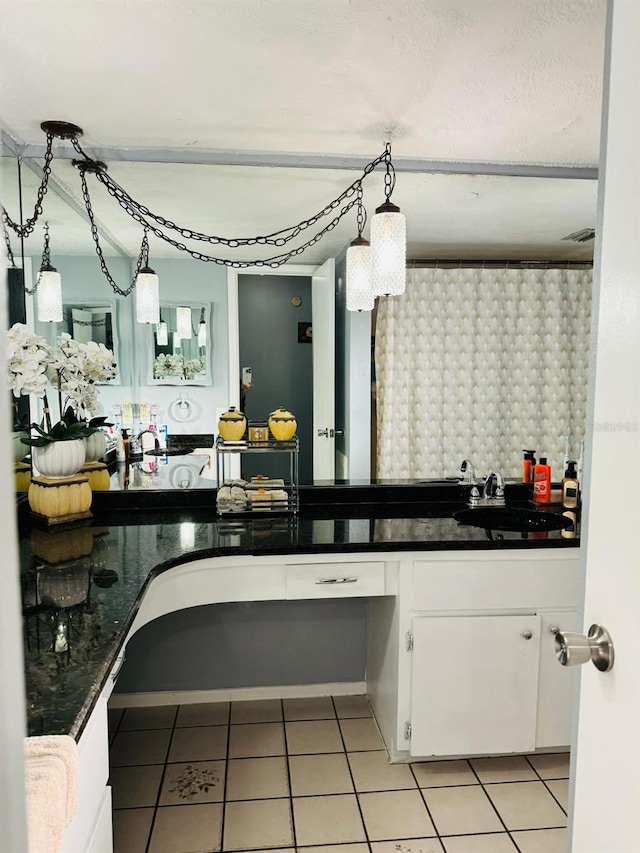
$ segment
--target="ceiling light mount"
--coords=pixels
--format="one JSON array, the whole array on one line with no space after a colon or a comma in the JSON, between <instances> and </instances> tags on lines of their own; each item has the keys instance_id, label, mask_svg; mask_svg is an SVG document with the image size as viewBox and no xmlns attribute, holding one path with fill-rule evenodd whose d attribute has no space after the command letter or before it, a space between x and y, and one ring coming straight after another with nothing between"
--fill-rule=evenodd
<instances>
[{"instance_id":1,"label":"ceiling light mount","mask_svg":"<svg viewBox=\"0 0 640 853\"><path fill-rule=\"evenodd\" d=\"M103 161L95 160L89 158L82 160L73 159L71 164L81 172L89 172L93 174L98 174L107 171L108 167Z\"/></svg>"},{"instance_id":2,"label":"ceiling light mount","mask_svg":"<svg viewBox=\"0 0 640 853\"><path fill-rule=\"evenodd\" d=\"M46 134L64 140L77 138L83 136L83 130L75 124L63 121L53 120L41 122L40 127Z\"/></svg>"}]
</instances>

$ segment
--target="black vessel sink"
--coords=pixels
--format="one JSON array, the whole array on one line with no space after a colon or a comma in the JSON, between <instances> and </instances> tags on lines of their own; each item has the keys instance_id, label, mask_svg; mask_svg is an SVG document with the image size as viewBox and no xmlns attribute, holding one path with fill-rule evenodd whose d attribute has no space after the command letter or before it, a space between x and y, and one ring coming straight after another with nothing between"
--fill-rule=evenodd
<instances>
[{"instance_id":1,"label":"black vessel sink","mask_svg":"<svg viewBox=\"0 0 640 853\"><path fill-rule=\"evenodd\" d=\"M525 508L493 507L479 507L462 510L454 513L452 518L460 523L492 530L518 532L537 532L561 530L570 527L572 520L560 514Z\"/></svg>"}]
</instances>

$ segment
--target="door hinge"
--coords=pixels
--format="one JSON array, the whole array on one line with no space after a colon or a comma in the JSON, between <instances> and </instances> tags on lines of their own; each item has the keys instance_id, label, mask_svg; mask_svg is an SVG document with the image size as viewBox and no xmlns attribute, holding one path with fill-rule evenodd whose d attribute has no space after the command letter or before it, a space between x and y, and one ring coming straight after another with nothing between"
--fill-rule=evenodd
<instances>
[{"instance_id":1,"label":"door hinge","mask_svg":"<svg viewBox=\"0 0 640 853\"><path fill-rule=\"evenodd\" d=\"M410 722L406 722L404 726L404 739L408 741L412 740L411 739L412 727Z\"/></svg>"},{"instance_id":2,"label":"door hinge","mask_svg":"<svg viewBox=\"0 0 640 853\"><path fill-rule=\"evenodd\" d=\"M414 645L414 639L413 635L411 631L407 631L405 637L405 646L407 652L413 651Z\"/></svg>"}]
</instances>

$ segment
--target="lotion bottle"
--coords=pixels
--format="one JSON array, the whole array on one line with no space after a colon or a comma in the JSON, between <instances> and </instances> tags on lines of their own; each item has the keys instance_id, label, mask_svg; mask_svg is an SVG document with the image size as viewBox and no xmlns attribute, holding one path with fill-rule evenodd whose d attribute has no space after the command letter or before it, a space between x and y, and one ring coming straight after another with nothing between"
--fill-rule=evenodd
<instances>
[{"instance_id":1,"label":"lotion bottle","mask_svg":"<svg viewBox=\"0 0 640 853\"><path fill-rule=\"evenodd\" d=\"M540 457L540 461L536 465L534 471L533 501L536 503L550 503L551 493L551 469L547 462L547 457Z\"/></svg>"},{"instance_id":2,"label":"lotion bottle","mask_svg":"<svg viewBox=\"0 0 640 853\"><path fill-rule=\"evenodd\" d=\"M567 467L562 483L562 504L565 509L577 509L579 504L579 483L577 478L576 465L576 461L568 460Z\"/></svg>"}]
</instances>

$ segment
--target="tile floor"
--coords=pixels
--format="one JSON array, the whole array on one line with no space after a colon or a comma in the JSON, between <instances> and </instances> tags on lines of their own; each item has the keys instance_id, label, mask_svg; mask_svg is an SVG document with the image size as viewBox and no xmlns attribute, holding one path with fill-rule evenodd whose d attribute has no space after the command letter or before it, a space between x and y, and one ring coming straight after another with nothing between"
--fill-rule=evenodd
<instances>
[{"instance_id":1,"label":"tile floor","mask_svg":"<svg viewBox=\"0 0 640 853\"><path fill-rule=\"evenodd\" d=\"M365 696L190 705L110 711L115 853L199 853L217 851L268 851L278 853L442 853L564 853L569 765L567 754L443 761L391 766Z\"/></svg>"}]
</instances>

